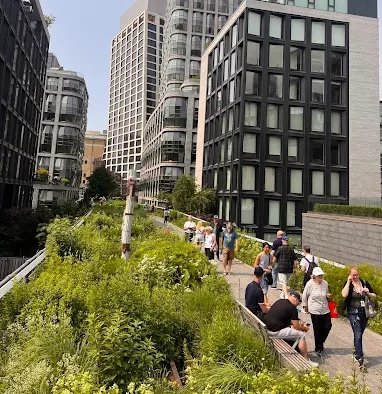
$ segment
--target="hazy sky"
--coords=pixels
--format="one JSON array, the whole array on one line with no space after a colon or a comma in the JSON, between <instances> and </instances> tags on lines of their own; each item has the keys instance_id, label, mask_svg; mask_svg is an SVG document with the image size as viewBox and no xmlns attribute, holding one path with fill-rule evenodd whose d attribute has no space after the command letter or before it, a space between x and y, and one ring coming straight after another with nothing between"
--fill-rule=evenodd
<instances>
[{"instance_id":1,"label":"hazy sky","mask_svg":"<svg viewBox=\"0 0 382 394\"><path fill-rule=\"evenodd\" d=\"M40 0L44 14L53 14L56 18L56 22L50 29L51 38L50 51L56 54L59 61L64 68L80 72L85 76L90 97L88 117L88 130L106 129L108 120L108 92L109 86L110 44L112 37L118 33L120 17L134 2L134 0L109 0L105 5L103 1L77 0ZM382 15L382 0L378 0L380 19ZM380 50L380 63L382 66L382 50ZM382 28L380 24L380 39L382 36ZM380 89L380 97L382 97L382 83Z\"/></svg>"}]
</instances>

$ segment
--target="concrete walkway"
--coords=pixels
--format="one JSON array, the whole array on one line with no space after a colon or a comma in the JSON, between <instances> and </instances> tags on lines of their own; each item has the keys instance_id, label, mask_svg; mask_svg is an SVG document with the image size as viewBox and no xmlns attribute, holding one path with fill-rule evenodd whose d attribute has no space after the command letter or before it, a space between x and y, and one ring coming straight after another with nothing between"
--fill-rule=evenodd
<instances>
[{"instance_id":1,"label":"concrete walkway","mask_svg":"<svg viewBox=\"0 0 382 394\"><path fill-rule=\"evenodd\" d=\"M354 364L356 368L356 374L362 378L357 366L352 362L353 342L353 332L347 319L343 318L339 318L331 320L333 326L325 345L325 352L322 359L315 356L314 352L314 343L313 328L307 335L309 357L314 361L320 363L320 369L327 372L332 376L339 372L344 376L353 376ZM382 336L375 333L368 329L364 332L363 342L367 371L365 378L365 382L370 389L372 394L378 394L382 392ZM227 281L231 286L233 296L241 302L245 302L245 291L247 284L252 281L253 273L253 268L245 264L238 260L235 260L232 269L232 274L225 277ZM275 289L271 289L268 295L271 302L275 302L280 297L280 291ZM171 231L183 236L183 231L174 225L169 224ZM310 314L300 314L300 318L305 321L311 323ZM152 216L152 217L158 225L163 227L163 219L158 217ZM222 263L214 262L217 267L219 273L223 272Z\"/></svg>"}]
</instances>

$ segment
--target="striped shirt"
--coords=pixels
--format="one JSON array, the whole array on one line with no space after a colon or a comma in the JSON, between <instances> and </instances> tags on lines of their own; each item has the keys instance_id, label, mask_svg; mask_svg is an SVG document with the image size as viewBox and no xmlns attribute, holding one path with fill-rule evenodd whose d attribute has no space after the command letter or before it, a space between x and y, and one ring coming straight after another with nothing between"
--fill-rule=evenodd
<instances>
[{"instance_id":1,"label":"striped shirt","mask_svg":"<svg viewBox=\"0 0 382 394\"><path fill-rule=\"evenodd\" d=\"M324 279L321 284L317 283L312 279L307 282L304 290L302 300L302 305L308 307L309 313L316 315L323 315L329 313L328 302L327 296L329 293L328 288L328 284Z\"/></svg>"}]
</instances>

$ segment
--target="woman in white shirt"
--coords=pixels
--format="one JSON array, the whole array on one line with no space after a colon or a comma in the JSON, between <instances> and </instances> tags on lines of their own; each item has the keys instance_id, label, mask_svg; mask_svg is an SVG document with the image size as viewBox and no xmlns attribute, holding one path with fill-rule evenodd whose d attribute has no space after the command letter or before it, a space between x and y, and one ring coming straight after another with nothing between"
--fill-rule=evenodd
<instances>
[{"instance_id":1,"label":"woman in white shirt","mask_svg":"<svg viewBox=\"0 0 382 394\"><path fill-rule=\"evenodd\" d=\"M216 248L217 244L216 237L213 231L212 227L207 227L205 230L205 241L204 245L205 249L205 253L209 260L213 260L214 258L214 251Z\"/></svg>"}]
</instances>

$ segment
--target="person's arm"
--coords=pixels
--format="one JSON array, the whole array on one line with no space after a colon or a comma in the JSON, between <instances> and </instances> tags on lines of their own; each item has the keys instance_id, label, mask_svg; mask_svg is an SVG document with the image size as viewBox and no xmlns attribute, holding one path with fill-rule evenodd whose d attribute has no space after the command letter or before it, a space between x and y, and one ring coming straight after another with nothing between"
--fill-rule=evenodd
<instances>
[{"instance_id":1,"label":"person's arm","mask_svg":"<svg viewBox=\"0 0 382 394\"><path fill-rule=\"evenodd\" d=\"M188 223L187 221L184 225L184 230L188 230L188 224L186 223Z\"/></svg>"},{"instance_id":2,"label":"person's arm","mask_svg":"<svg viewBox=\"0 0 382 394\"><path fill-rule=\"evenodd\" d=\"M367 288L366 293L367 295L374 299L377 297L376 292L375 294L369 282L366 281L366 290Z\"/></svg>"},{"instance_id":3,"label":"person's arm","mask_svg":"<svg viewBox=\"0 0 382 394\"><path fill-rule=\"evenodd\" d=\"M308 327L303 323L299 320L292 320L291 323L294 329L298 331L302 331L305 332L309 331L309 327Z\"/></svg>"},{"instance_id":4,"label":"person's arm","mask_svg":"<svg viewBox=\"0 0 382 394\"><path fill-rule=\"evenodd\" d=\"M344 298L348 297L349 293L349 291L350 285L352 281L352 277L350 274L348 277L347 283L346 281L345 285L342 290L341 293L343 297Z\"/></svg>"},{"instance_id":5,"label":"person's arm","mask_svg":"<svg viewBox=\"0 0 382 394\"><path fill-rule=\"evenodd\" d=\"M219 241L219 249L222 250L223 248L223 236L224 235L220 236Z\"/></svg>"},{"instance_id":6,"label":"person's arm","mask_svg":"<svg viewBox=\"0 0 382 394\"><path fill-rule=\"evenodd\" d=\"M305 312L308 312L308 299L311 291L310 286L311 288L310 282L308 282L304 289L302 297L302 305Z\"/></svg>"},{"instance_id":7,"label":"person's arm","mask_svg":"<svg viewBox=\"0 0 382 394\"><path fill-rule=\"evenodd\" d=\"M262 312L266 314L270 309L271 306L264 303L260 304L259 302L260 309L261 307Z\"/></svg>"},{"instance_id":8,"label":"person's arm","mask_svg":"<svg viewBox=\"0 0 382 394\"><path fill-rule=\"evenodd\" d=\"M256 256L255 261L253 266L254 266L255 269L258 265L259 267L261 253L260 253Z\"/></svg>"},{"instance_id":9,"label":"person's arm","mask_svg":"<svg viewBox=\"0 0 382 394\"><path fill-rule=\"evenodd\" d=\"M306 264L304 260L306 259L304 258L303 258L300 263L300 267L301 271L305 273L306 271Z\"/></svg>"},{"instance_id":10,"label":"person's arm","mask_svg":"<svg viewBox=\"0 0 382 394\"><path fill-rule=\"evenodd\" d=\"M212 250L214 250L216 246L216 238L215 234L212 234L213 243L212 241L211 251Z\"/></svg>"},{"instance_id":11,"label":"person's arm","mask_svg":"<svg viewBox=\"0 0 382 394\"><path fill-rule=\"evenodd\" d=\"M235 251L237 254L239 247L239 245L238 238L236 238L235 243Z\"/></svg>"}]
</instances>

